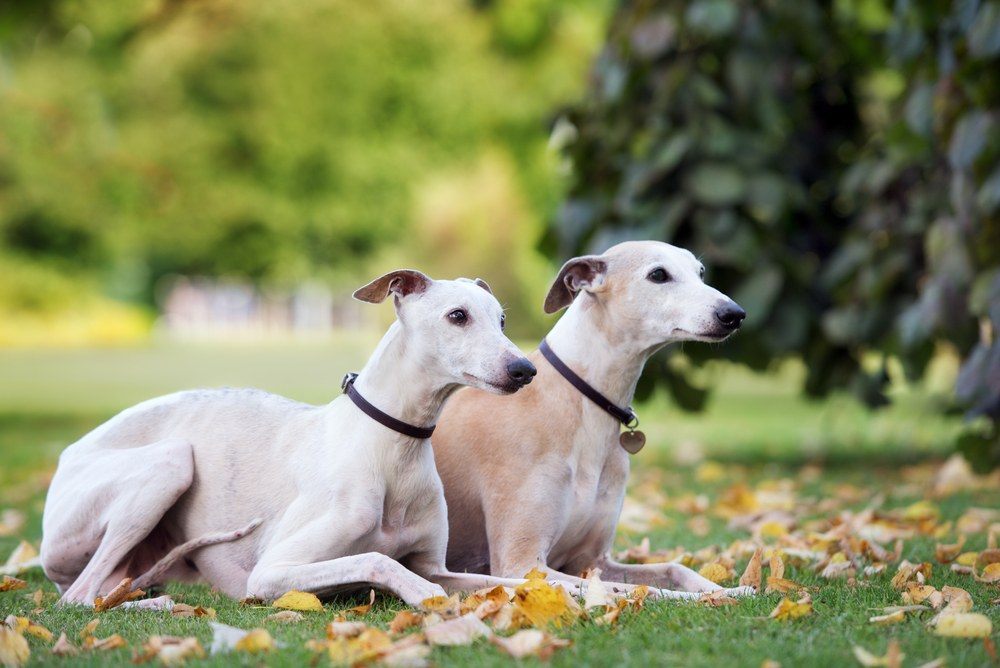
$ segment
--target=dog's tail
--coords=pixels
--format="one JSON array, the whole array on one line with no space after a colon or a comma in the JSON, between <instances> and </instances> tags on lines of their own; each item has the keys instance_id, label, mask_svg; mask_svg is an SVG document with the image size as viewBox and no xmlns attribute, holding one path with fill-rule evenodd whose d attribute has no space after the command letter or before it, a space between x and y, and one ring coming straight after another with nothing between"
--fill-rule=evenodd
<instances>
[{"instance_id":1,"label":"dog's tail","mask_svg":"<svg viewBox=\"0 0 1000 668\"><path fill-rule=\"evenodd\" d=\"M209 534L190 540L175 547L143 574L135 578L132 585L133 589L144 588L154 584L158 584L165 573L179 560L194 551L203 547L237 540L251 533L263 523L263 519L257 518L245 527L239 530Z\"/></svg>"}]
</instances>

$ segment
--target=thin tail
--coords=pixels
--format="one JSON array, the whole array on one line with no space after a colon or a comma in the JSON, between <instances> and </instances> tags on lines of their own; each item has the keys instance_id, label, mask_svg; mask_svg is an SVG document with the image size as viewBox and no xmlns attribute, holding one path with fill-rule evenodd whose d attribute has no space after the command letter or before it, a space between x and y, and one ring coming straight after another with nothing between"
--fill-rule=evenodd
<instances>
[{"instance_id":1,"label":"thin tail","mask_svg":"<svg viewBox=\"0 0 1000 668\"><path fill-rule=\"evenodd\" d=\"M211 545L238 540L251 533L263 523L263 519L257 518L245 527L239 530L209 534L190 540L175 547L143 574L134 579L132 587L136 589L144 588L154 584L158 584L165 573L179 560L195 550Z\"/></svg>"}]
</instances>

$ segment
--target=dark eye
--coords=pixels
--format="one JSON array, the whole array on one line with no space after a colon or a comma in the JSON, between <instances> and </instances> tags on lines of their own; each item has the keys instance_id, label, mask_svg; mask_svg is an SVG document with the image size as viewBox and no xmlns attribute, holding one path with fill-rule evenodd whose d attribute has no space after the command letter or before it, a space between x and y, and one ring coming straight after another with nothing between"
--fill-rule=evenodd
<instances>
[{"instance_id":1,"label":"dark eye","mask_svg":"<svg viewBox=\"0 0 1000 668\"><path fill-rule=\"evenodd\" d=\"M656 268L649 273L647 277L651 282L660 284L668 282L671 280L671 276L662 268Z\"/></svg>"},{"instance_id":2,"label":"dark eye","mask_svg":"<svg viewBox=\"0 0 1000 668\"><path fill-rule=\"evenodd\" d=\"M506 329L505 328L505 315L502 314L500 318L500 325L502 330Z\"/></svg>"},{"instance_id":3,"label":"dark eye","mask_svg":"<svg viewBox=\"0 0 1000 668\"><path fill-rule=\"evenodd\" d=\"M453 324L461 326L465 324L468 320L468 316L466 311L462 309L456 309L451 312L447 316L450 322Z\"/></svg>"},{"instance_id":4,"label":"dark eye","mask_svg":"<svg viewBox=\"0 0 1000 668\"><path fill-rule=\"evenodd\" d=\"M705 272L705 267L703 266L701 266L699 272L699 276L700 278L704 278Z\"/></svg>"}]
</instances>

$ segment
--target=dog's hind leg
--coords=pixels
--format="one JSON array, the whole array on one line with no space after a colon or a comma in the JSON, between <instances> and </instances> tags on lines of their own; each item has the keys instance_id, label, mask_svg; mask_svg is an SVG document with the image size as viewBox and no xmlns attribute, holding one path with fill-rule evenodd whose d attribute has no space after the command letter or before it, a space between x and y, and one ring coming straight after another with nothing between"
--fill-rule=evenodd
<instances>
[{"instance_id":1,"label":"dog's hind leg","mask_svg":"<svg viewBox=\"0 0 1000 668\"><path fill-rule=\"evenodd\" d=\"M61 461L47 500L43 530L42 561L47 575L65 589L60 602L89 605L134 548L153 531L164 515L190 487L194 473L193 452L190 444L182 439L166 439L149 445L132 448L92 448L79 451Z\"/></svg>"}]
</instances>

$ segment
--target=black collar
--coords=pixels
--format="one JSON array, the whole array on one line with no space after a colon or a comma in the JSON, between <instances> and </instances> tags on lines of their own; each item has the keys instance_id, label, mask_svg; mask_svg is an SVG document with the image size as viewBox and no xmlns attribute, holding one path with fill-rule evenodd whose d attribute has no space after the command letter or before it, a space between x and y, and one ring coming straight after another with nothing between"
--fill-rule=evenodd
<instances>
[{"instance_id":1,"label":"black collar","mask_svg":"<svg viewBox=\"0 0 1000 668\"><path fill-rule=\"evenodd\" d=\"M358 375L357 373L347 373L342 381L342 388L347 395L358 408L375 421L392 430L409 437L420 439L429 439L434 432L435 426L425 427L418 427L399 420L383 412L368 402L354 387L354 383Z\"/></svg>"},{"instance_id":2,"label":"black collar","mask_svg":"<svg viewBox=\"0 0 1000 668\"><path fill-rule=\"evenodd\" d=\"M638 418L631 406L624 408L618 406L590 385L574 372L560 359L543 339L539 346L539 350L549 363L572 385L581 393L619 421L627 428L634 430L638 425Z\"/></svg>"}]
</instances>

